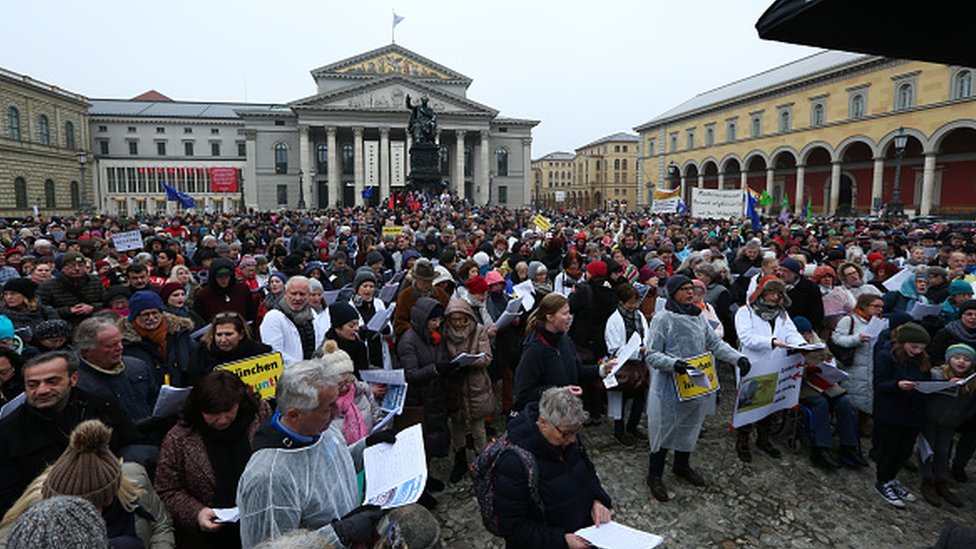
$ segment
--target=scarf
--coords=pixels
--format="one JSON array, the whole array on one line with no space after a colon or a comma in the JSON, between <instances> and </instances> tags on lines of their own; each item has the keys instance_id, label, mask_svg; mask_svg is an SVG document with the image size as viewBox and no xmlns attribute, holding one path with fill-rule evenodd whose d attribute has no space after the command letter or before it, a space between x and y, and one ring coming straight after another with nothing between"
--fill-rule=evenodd
<instances>
[{"instance_id":1,"label":"scarf","mask_svg":"<svg viewBox=\"0 0 976 549\"><path fill-rule=\"evenodd\" d=\"M252 411L238 414L234 421L224 430L216 430L205 424L201 427L200 431L215 478L214 497L209 506L216 508L234 507L238 483L251 454L251 446L248 434L249 429L255 417L255 412Z\"/></svg>"},{"instance_id":2,"label":"scarf","mask_svg":"<svg viewBox=\"0 0 976 549\"><path fill-rule=\"evenodd\" d=\"M665 309L674 313L683 315L696 316L702 313L702 309L697 306L693 303L690 303L686 305L678 303L671 295L668 295Z\"/></svg>"},{"instance_id":3,"label":"scarf","mask_svg":"<svg viewBox=\"0 0 976 549\"><path fill-rule=\"evenodd\" d=\"M430 334L430 343L435 346L440 344L442 340L442 335L437 331L431 331Z\"/></svg>"},{"instance_id":4,"label":"scarf","mask_svg":"<svg viewBox=\"0 0 976 549\"><path fill-rule=\"evenodd\" d=\"M567 277L571 278L574 281L579 281L582 276L582 270L579 268L574 269L564 268L563 271Z\"/></svg>"},{"instance_id":5,"label":"scarf","mask_svg":"<svg viewBox=\"0 0 976 549\"><path fill-rule=\"evenodd\" d=\"M870 321L872 315L869 313L859 308L855 307L853 311L856 314L863 320L866 321L864 322Z\"/></svg>"},{"instance_id":6,"label":"scarf","mask_svg":"<svg viewBox=\"0 0 976 549\"><path fill-rule=\"evenodd\" d=\"M464 297L464 299L471 307L474 313L477 324L484 326L490 326L492 323L492 318L486 307L487 301L483 303L474 298L469 292Z\"/></svg>"},{"instance_id":7,"label":"scarf","mask_svg":"<svg viewBox=\"0 0 976 549\"><path fill-rule=\"evenodd\" d=\"M540 283L533 280L532 284L533 286L533 291L535 294L546 295L553 292L553 287L552 283L547 280L546 282Z\"/></svg>"},{"instance_id":8,"label":"scarf","mask_svg":"<svg viewBox=\"0 0 976 549\"><path fill-rule=\"evenodd\" d=\"M540 327L538 330L539 337L543 339L545 343L557 349L559 348L559 344L561 339L564 334L551 332L544 328L545 327Z\"/></svg>"},{"instance_id":9,"label":"scarf","mask_svg":"<svg viewBox=\"0 0 976 549\"><path fill-rule=\"evenodd\" d=\"M639 310L630 311L621 305L617 305L617 310L620 314L623 320L625 329L625 340L629 341L633 333L638 333L639 337L643 340L643 333L638 330L639 326L639 320L637 317Z\"/></svg>"},{"instance_id":10,"label":"scarf","mask_svg":"<svg viewBox=\"0 0 976 549\"><path fill-rule=\"evenodd\" d=\"M141 336L144 340L148 340L154 344L160 357L167 359L167 321L165 315L161 320L159 326L153 330L146 330L133 323L132 326L136 333Z\"/></svg>"},{"instance_id":11,"label":"scarf","mask_svg":"<svg viewBox=\"0 0 976 549\"><path fill-rule=\"evenodd\" d=\"M302 311L296 312L290 307L286 300L282 300L279 304L279 308L294 325L299 333L302 349L303 359L307 360L313 358L315 350L315 332L313 323L312 310L310 306L306 306Z\"/></svg>"},{"instance_id":12,"label":"scarf","mask_svg":"<svg viewBox=\"0 0 976 549\"><path fill-rule=\"evenodd\" d=\"M778 316L784 312L784 308L778 304L774 305L767 303L761 298L755 301L751 306L758 316L765 321L772 323Z\"/></svg>"},{"instance_id":13,"label":"scarf","mask_svg":"<svg viewBox=\"0 0 976 549\"><path fill-rule=\"evenodd\" d=\"M345 394L338 397L337 404L343 417L343 433L347 444L352 445L369 434L366 424L361 412L355 403L356 387L354 383Z\"/></svg>"},{"instance_id":14,"label":"scarf","mask_svg":"<svg viewBox=\"0 0 976 549\"><path fill-rule=\"evenodd\" d=\"M950 333L957 341L955 342L965 343L972 346L976 343L976 331L971 331L962 324L961 320L956 320L948 323L945 327L946 331Z\"/></svg>"}]
</instances>

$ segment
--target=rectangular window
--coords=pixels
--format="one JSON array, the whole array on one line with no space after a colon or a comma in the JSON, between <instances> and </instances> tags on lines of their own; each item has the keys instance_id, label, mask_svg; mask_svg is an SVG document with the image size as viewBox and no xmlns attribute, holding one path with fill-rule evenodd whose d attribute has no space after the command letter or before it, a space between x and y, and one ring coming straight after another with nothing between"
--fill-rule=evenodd
<instances>
[{"instance_id":1,"label":"rectangular window","mask_svg":"<svg viewBox=\"0 0 976 549\"><path fill-rule=\"evenodd\" d=\"M102 155L109 155L109 140L98 140L99 148L99 153Z\"/></svg>"},{"instance_id":2,"label":"rectangular window","mask_svg":"<svg viewBox=\"0 0 976 549\"><path fill-rule=\"evenodd\" d=\"M622 151L626 153L627 151L628 153L628 147L627 145L623 145L622 147Z\"/></svg>"},{"instance_id":3,"label":"rectangular window","mask_svg":"<svg viewBox=\"0 0 976 549\"><path fill-rule=\"evenodd\" d=\"M184 142L184 152L185 156L194 156L194 143L192 142Z\"/></svg>"},{"instance_id":4,"label":"rectangular window","mask_svg":"<svg viewBox=\"0 0 976 549\"><path fill-rule=\"evenodd\" d=\"M156 141L157 155L160 156L165 156L166 154L166 142L164 141L158 141L157 143Z\"/></svg>"},{"instance_id":5,"label":"rectangular window","mask_svg":"<svg viewBox=\"0 0 976 549\"><path fill-rule=\"evenodd\" d=\"M274 123L275 126L283 126L285 125L285 121L281 120L275 120Z\"/></svg>"},{"instance_id":6,"label":"rectangular window","mask_svg":"<svg viewBox=\"0 0 976 549\"><path fill-rule=\"evenodd\" d=\"M219 135L220 131L219 128L211 128L211 135Z\"/></svg>"},{"instance_id":7,"label":"rectangular window","mask_svg":"<svg viewBox=\"0 0 976 549\"><path fill-rule=\"evenodd\" d=\"M762 120L760 115L754 115L751 119L751 126L750 133L751 137L756 138L760 137L762 132Z\"/></svg>"},{"instance_id":8,"label":"rectangular window","mask_svg":"<svg viewBox=\"0 0 976 549\"><path fill-rule=\"evenodd\" d=\"M145 200L136 200L135 202L136 210L139 212L144 212L146 211L146 207L147 201Z\"/></svg>"},{"instance_id":9,"label":"rectangular window","mask_svg":"<svg viewBox=\"0 0 976 549\"><path fill-rule=\"evenodd\" d=\"M246 155L246 143L242 141L238 141L240 142L237 142L237 155L240 157L245 157Z\"/></svg>"},{"instance_id":10,"label":"rectangular window","mask_svg":"<svg viewBox=\"0 0 976 549\"><path fill-rule=\"evenodd\" d=\"M501 184L498 188L498 200L499 204L508 204L508 191L507 186Z\"/></svg>"},{"instance_id":11,"label":"rectangular window","mask_svg":"<svg viewBox=\"0 0 976 549\"><path fill-rule=\"evenodd\" d=\"M220 142L212 142L211 145L211 155L216 157L220 157L221 151Z\"/></svg>"},{"instance_id":12,"label":"rectangular window","mask_svg":"<svg viewBox=\"0 0 976 549\"><path fill-rule=\"evenodd\" d=\"M138 153L138 142L136 141L129 141L128 144L129 154L134 156L139 154Z\"/></svg>"},{"instance_id":13,"label":"rectangular window","mask_svg":"<svg viewBox=\"0 0 976 549\"><path fill-rule=\"evenodd\" d=\"M711 127L706 128L705 135L705 146L709 147L714 145L714 129Z\"/></svg>"},{"instance_id":14,"label":"rectangular window","mask_svg":"<svg viewBox=\"0 0 976 549\"><path fill-rule=\"evenodd\" d=\"M107 126L103 125L99 125L98 128L98 132L101 133L107 132Z\"/></svg>"},{"instance_id":15,"label":"rectangular window","mask_svg":"<svg viewBox=\"0 0 976 549\"><path fill-rule=\"evenodd\" d=\"M655 154L655 142L653 141L648 141L647 146L647 156L654 156Z\"/></svg>"},{"instance_id":16,"label":"rectangular window","mask_svg":"<svg viewBox=\"0 0 976 549\"><path fill-rule=\"evenodd\" d=\"M107 185L109 193L113 193L117 192L116 169L111 167L106 169L107 179Z\"/></svg>"},{"instance_id":17,"label":"rectangular window","mask_svg":"<svg viewBox=\"0 0 976 549\"><path fill-rule=\"evenodd\" d=\"M677 133L672 133L670 137L670 148L671 152L675 152L677 150L677 146L678 140Z\"/></svg>"},{"instance_id":18,"label":"rectangular window","mask_svg":"<svg viewBox=\"0 0 976 549\"><path fill-rule=\"evenodd\" d=\"M693 131L688 131L687 134L687 149L694 149L695 147L695 132Z\"/></svg>"},{"instance_id":19,"label":"rectangular window","mask_svg":"<svg viewBox=\"0 0 976 549\"><path fill-rule=\"evenodd\" d=\"M165 127L156 127L154 131L158 134L164 134L165 132Z\"/></svg>"},{"instance_id":20,"label":"rectangular window","mask_svg":"<svg viewBox=\"0 0 976 549\"><path fill-rule=\"evenodd\" d=\"M734 142L736 139L736 124L733 120L727 123L727 142Z\"/></svg>"},{"instance_id":21,"label":"rectangular window","mask_svg":"<svg viewBox=\"0 0 976 549\"><path fill-rule=\"evenodd\" d=\"M183 130L184 134L192 134L193 132L193 131L192 127L184 127Z\"/></svg>"},{"instance_id":22,"label":"rectangular window","mask_svg":"<svg viewBox=\"0 0 976 549\"><path fill-rule=\"evenodd\" d=\"M614 150L616 152L620 152L620 145L615 145Z\"/></svg>"},{"instance_id":23,"label":"rectangular window","mask_svg":"<svg viewBox=\"0 0 976 549\"><path fill-rule=\"evenodd\" d=\"M276 194L277 200L277 204L282 206L287 205L288 199L287 185L277 185Z\"/></svg>"},{"instance_id":24,"label":"rectangular window","mask_svg":"<svg viewBox=\"0 0 976 549\"><path fill-rule=\"evenodd\" d=\"M127 128L127 132L130 133L136 133L136 131L137 131L135 126L130 126Z\"/></svg>"}]
</instances>

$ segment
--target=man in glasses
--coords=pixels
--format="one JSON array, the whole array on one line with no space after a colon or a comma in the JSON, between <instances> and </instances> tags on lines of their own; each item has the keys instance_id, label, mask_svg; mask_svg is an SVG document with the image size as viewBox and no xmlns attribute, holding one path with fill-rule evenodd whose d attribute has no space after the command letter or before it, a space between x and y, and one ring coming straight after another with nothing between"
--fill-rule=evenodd
<instances>
[{"instance_id":1,"label":"man in glasses","mask_svg":"<svg viewBox=\"0 0 976 549\"><path fill-rule=\"evenodd\" d=\"M149 290L137 291L129 300L129 314L121 329L122 335L123 354L127 357L134 357L148 364L155 373L156 383L160 385L187 386L188 380L187 369L196 353L197 343L191 336L192 320L164 311L162 301L159 295Z\"/></svg>"},{"instance_id":2,"label":"man in glasses","mask_svg":"<svg viewBox=\"0 0 976 549\"><path fill-rule=\"evenodd\" d=\"M104 286L97 276L88 272L85 261L85 257L80 251L69 251L61 256L61 273L42 283L38 289L37 294L39 301L54 308L61 319L67 320L74 327L97 311L102 308L104 300Z\"/></svg>"}]
</instances>

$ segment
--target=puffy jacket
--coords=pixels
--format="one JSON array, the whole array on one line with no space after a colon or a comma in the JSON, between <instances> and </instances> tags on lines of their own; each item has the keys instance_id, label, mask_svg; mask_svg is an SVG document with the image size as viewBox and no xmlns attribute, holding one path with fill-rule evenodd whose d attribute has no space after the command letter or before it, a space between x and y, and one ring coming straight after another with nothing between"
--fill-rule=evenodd
<instances>
[{"instance_id":1,"label":"puffy jacket","mask_svg":"<svg viewBox=\"0 0 976 549\"><path fill-rule=\"evenodd\" d=\"M75 326L90 315L78 315L70 312L70 308L77 304L86 303L94 307L95 312L103 308L105 287L97 276L85 273L85 277L77 282L69 282L62 274L42 282L37 291L37 297L42 304L53 307L60 318L66 320Z\"/></svg>"},{"instance_id":2,"label":"puffy jacket","mask_svg":"<svg viewBox=\"0 0 976 549\"><path fill-rule=\"evenodd\" d=\"M196 352L197 343L191 336L192 320L163 311L163 317L167 325L167 333L166 356L161 356L155 344L143 338L126 318L119 318L118 326L122 334L124 356L137 358L150 365L156 376L156 382L160 385L166 384L166 376L169 375L169 384L179 387L189 386L188 369Z\"/></svg>"},{"instance_id":3,"label":"puffy jacket","mask_svg":"<svg viewBox=\"0 0 976 549\"><path fill-rule=\"evenodd\" d=\"M444 317L454 314L464 314L471 319L471 332L465 342L456 349L458 353L466 352L472 354L484 353L486 357L476 360L462 371L457 377L448 378L446 382L450 410L460 409L468 420L472 420L492 414L494 410L495 401L492 391L492 382L487 370L488 365L492 362L492 351L490 346L486 328L478 324L472 309L464 300L454 298L450 301ZM448 342L449 349L454 347Z\"/></svg>"},{"instance_id":4,"label":"puffy jacket","mask_svg":"<svg viewBox=\"0 0 976 549\"><path fill-rule=\"evenodd\" d=\"M447 455L450 444L450 436L447 420L448 414L444 385L436 369L436 364L450 361L443 340L435 345L432 341L432 335L427 328L427 322L435 308L441 306L435 299L424 297L418 300L410 312L411 328L403 334L398 344L398 354L408 387L406 405L411 406L423 406L425 443L429 456Z\"/></svg>"}]
</instances>

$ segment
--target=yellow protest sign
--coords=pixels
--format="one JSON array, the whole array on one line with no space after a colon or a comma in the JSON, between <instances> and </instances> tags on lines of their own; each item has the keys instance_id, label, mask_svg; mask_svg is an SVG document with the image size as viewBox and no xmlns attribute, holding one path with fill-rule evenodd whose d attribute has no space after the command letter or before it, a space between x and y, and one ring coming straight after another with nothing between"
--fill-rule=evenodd
<instances>
[{"instance_id":1,"label":"yellow protest sign","mask_svg":"<svg viewBox=\"0 0 976 549\"><path fill-rule=\"evenodd\" d=\"M661 201L676 198L680 198L680 188L673 189L654 189L654 201Z\"/></svg>"},{"instance_id":2,"label":"yellow protest sign","mask_svg":"<svg viewBox=\"0 0 976 549\"><path fill-rule=\"evenodd\" d=\"M281 353L275 352L254 357L244 360L220 365L216 369L228 371L238 376L245 384L249 386L263 399L274 397L276 393L277 381L282 372L283 364Z\"/></svg>"},{"instance_id":3,"label":"yellow protest sign","mask_svg":"<svg viewBox=\"0 0 976 549\"><path fill-rule=\"evenodd\" d=\"M695 378L686 373L675 373L674 376L679 399L681 401L691 400L717 391L719 387L719 382L712 353L707 353L683 360L691 366L701 371L706 375ZM707 379L707 388L705 385Z\"/></svg>"},{"instance_id":4,"label":"yellow protest sign","mask_svg":"<svg viewBox=\"0 0 976 549\"><path fill-rule=\"evenodd\" d=\"M548 231L552 227L552 223L547 218L540 214L533 217L533 222L540 230L544 231Z\"/></svg>"},{"instance_id":5,"label":"yellow protest sign","mask_svg":"<svg viewBox=\"0 0 976 549\"><path fill-rule=\"evenodd\" d=\"M395 237L399 235L403 232L403 226L383 226L383 237L390 236Z\"/></svg>"}]
</instances>

